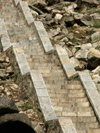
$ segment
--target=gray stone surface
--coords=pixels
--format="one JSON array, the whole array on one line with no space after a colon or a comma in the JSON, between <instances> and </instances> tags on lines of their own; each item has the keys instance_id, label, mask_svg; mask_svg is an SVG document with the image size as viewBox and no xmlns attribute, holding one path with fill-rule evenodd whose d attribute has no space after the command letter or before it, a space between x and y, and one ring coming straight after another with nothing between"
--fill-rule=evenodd
<instances>
[{"instance_id":1,"label":"gray stone surface","mask_svg":"<svg viewBox=\"0 0 100 133\"><path fill-rule=\"evenodd\" d=\"M15 7L16 5L17 7L18 3L22 0L14 0Z\"/></svg>"},{"instance_id":2,"label":"gray stone surface","mask_svg":"<svg viewBox=\"0 0 100 133\"><path fill-rule=\"evenodd\" d=\"M46 86L44 82L45 81L33 81L34 85L35 88L38 89L46 88Z\"/></svg>"},{"instance_id":3,"label":"gray stone surface","mask_svg":"<svg viewBox=\"0 0 100 133\"><path fill-rule=\"evenodd\" d=\"M0 115L8 113L18 113L18 110L13 100L8 98L5 96L0 96Z\"/></svg>"},{"instance_id":4,"label":"gray stone surface","mask_svg":"<svg viewBox=\"0 0 100 133\"><path fill-rule=\"evenodd\" d=\"M38 21L34 21L34 25L36 29L42 44L44 49L46 53L48 53L54 50L49 38L49 37L46 31L42 22Z\"/></svg>"},{"instance_id":5,"label":"gray stone surface","mask_svg":"<svg viewBox=\"0 0 100 133\"><path fill-rule=\"evenodd\" d=\"M37 96L45 96L43 97L48 96L49 96L48 93L47 89L36 89Z\"/></svg>"},{"instance_id":6,"label":"gray stone surface","mask_svg":"<svg viewBox=\"0 0 100 133\"><path fill-rule=\"evenodd\" d=\"M23 13L28 25L30 26L34 21L34 19L32 15L28 6L28 3L25 1L20 1L20 6L21 8Z\"/></svg>"}]
</instances>

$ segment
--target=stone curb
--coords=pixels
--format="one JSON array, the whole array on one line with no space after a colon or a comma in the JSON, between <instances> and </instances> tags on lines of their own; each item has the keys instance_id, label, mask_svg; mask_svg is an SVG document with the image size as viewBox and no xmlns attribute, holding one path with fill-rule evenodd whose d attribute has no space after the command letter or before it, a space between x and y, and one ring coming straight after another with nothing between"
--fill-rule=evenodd
<instances>
[{"instance_id":1,"label":"stone curb","mask_svg":"<svg viewBox=\"0 0 100 133\"><path fill-rule=\"evenodd\" d=\"M87 72L79 72L78 74L82 84L85 90L87 95L94 110L99 121L100 123L100 95L97 89L95 84L92 79L89 73Z\"/></svg>"},{"instance_id":2,"label":"stone curb","mask_svg":"<svg viewBox=\"0 0 100 133\"><path fill-rule=\"evenodd\" d=\"M65 73L68 79L70 79L72 77L76 77L77 75L76 71L75 70L73 65L71 64L66 50L60 46L56 46L56 51L62 65Z\"/></svg>"},{"instance_id":3,"label":"stone curb","mask_svg":"<svg viewBox=\"0 0 100 133\"><path fill-rule=\"evenodd\" d=\"M34 19L30 11L30 7L29 9L28 4L26 1L20 1L19 3L19 7L20 7L22 11L26 21L29 27L31 24L33 24L34 20Z\"/></svg>"},{"instance_id":4,"label":"stone curb","mask_svg":"<svg viewBox=\"0 0 100 133\"><path fill-rule=\"evenodd\" d=\"M9 37L7 31L4 20L2 19L0 19L0 44L1 46L0 47L2 51L4 51L10 47L11 45Z\"/></svg>"},{"instance_id":5,"label":"stone curb","mask_svg":"<svg viewBox=\"0 0 100 133\"><path fill-rule=\"evenodd\" d=\"M40 40L43 46L45 52L48 53L52 53L50 52L54 51L54 49L49 38L47 33L42 22L40 21L34 21L34 25L38 34Z\"/></svg>"}]
</instances>

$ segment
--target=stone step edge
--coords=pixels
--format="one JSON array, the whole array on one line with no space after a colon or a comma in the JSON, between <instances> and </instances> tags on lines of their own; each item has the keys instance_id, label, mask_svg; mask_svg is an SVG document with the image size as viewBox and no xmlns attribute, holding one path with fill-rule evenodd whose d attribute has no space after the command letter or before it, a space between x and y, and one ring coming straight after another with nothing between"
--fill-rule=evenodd
<instances>
[{"instance_id":1,"label":"stone step edge","mask_svg":"<svg viewBox=\"0 0 100 133\"><path fill-rule=\"evenodd\" d=\"M30 89L35 90L33 94L37 94L34 96L36 101L36 99L38 100L34 103L38 103L36 102L38 101L40 109L41 109L43 116L44 121L49 124L50 128L51 126L55 127L57 126L62 133L66 132L67 130L70 131L72 132L70 133L76 133L76 129L75 129L73 124L70 118L69 118L62 120L58 120L58 118L57 118L52 105L51 102L50 97L49 97L47 89L43 79L42 75L39 71L35 70L30 70L30 69L25 56L24 53L24 51L20 48L17 47L17 45L13 45L15 46L12 46L5 51L7 55L8 57L9 55L10 61L14 69L18 75L17 79L19 83L19 85L21 81L23 84L23 80L25 80L25 83L29 86L26 88L32 88ZM26 78L30 79L30 84L28 80L28 84ZM24 65L21 64L24 63ZM21 85L24 86L24 85L25 84Z\"/></svg>"},{"instance_id":2,"label":"stone step edge","mask_svg":"<svg viewBox=\"0 0 100 133\"><path fill-rule=\"evenodd\" d=\"M34 26L38 35L40 41L44 49L45 53L48 53L46 54L54 52L54 49L52 45L48 35L45 28L44 27L43 23L40 21L34 21Z\"/></svg>"},{"instance_id":3,"label":"stone step edge","mask_svg":"<svg viewBox=\"0 0 100 133\"><path fill-rule=\"evenodd\" d=\"M23 1L21 0L14 0L14 5L17 7L20 1Z\"/></svg>"},{"instance_id":4,"label":"stone step edge","mask_svg":"<svg viewBox=\"0 0 100 133\"><path fill-rule=\"evenodd\" d=\"M86 92L88 98L92 106L97 117L99 122L100 122L100 95L97 89L95 84L92 79L89 73L87 72L79 72L78 74L81 82Z\"/></svg>"},{"instance_id":5,"label":"stone step edge","mask_svg":"<svg viewBox=\"0 0 100 133\"><path fill-rule=\"evenodd\" d=\"M78 75L75 69L74 70L74 66L70 63L70 58L69 60L68 54L66 50L67 49L65 49L62 47L58 45L57 44L56 49L57 54L62 66L65 73L68 79L71 79L73 77L74 78L78 76Z\"/></svg>"},{"instance_id":6,"label":"stone step edge","mask_svg":"<svg viewBox=\"0 0 100 133\"><path fill-rule=\"evenodd\" d=\"M22 12L26 21L29 27L30 26L33 24L34 20L34 19L31 12L29 6L28 8L28 4L27 1L20 1L18 4L18 8L21 9Z\"/></svg>"},{"instance_id":7,"label":"stone step edge","mask_svg":"<svg viewBox=\"0 0 100 133\"><path fill-rule=\"evenodd\" d=\"M3 52L4 51L10 47L11 45L10 41L7 30L5 24L4 20L0 18L0 48Z\"/></svg>"}]
</instances>

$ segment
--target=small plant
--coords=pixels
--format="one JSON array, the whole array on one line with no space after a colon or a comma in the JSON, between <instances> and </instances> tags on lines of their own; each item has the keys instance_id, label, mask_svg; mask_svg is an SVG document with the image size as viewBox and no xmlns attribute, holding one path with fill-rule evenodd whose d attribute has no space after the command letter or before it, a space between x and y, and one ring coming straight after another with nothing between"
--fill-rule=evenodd
<instances>
[{"instance_id":1,"label":"small plant","mask_svg":"<svg viewBox=\"0 0 100 133\"><path fill-rule=\"evenodd\" d=\"M96 28L100 28L100 25L98 24L97 24L92 27Z\"/></svg>"},{"instance_id":2,"label":"small plant","mask_svg":"<svg viewBox=\"0 0 100 133\"><path fill-rule=\"evenodd\" d=\"M100 10L96 11L94 12L96 13L100 13Z\"/></svg>"},{"instance_id":3,"label":"small plant","mask_svg":"<svg viewBox=\"0 0 100 133\"><path fill-rule=\"evenodd\" d=\"M5 90L3 90L5 89L1 90L1 93L6 94Z\"/></svg>"},{"instance_id":4,"label":"small plant","mask_svg":"<svg viewBox=\"0 0 100 133\"><path fill-rule=\"evenodd\" d=\"M98 46L94 49L100 50L100 46Z\"/></svg>"},{"instance_id":5,"label":"small plant","mask_svg":"<svg viewBox=\"0 0 100 133\"><path fill-rule=\"evenodd\" d=\"M46 123L44 124L47 131L49 125L48 122L44 122Z\"/></svg>"},{"instance_id":6,"label":"small plant","mask_svg":"<svg viewBox=\"0 0 100 133\"><path fill-rule=\"evenodd\" d=\"M79 47L76 47L76 52L77 52L81 49Z\"/></svg>"},{"instance_id":7,"label":"small plant","mask_svg":"<svg viewBox=\"0 0 100 133\"><path fill-rule=\"evenodd\" d=\"M71 39L70 38L70 42L74 43L79 41L75 38Z\"/></svg>"},{"instance_id":8,"label":"small plant","mask_svg":"<svg viewBox=\"0 0 100 133\"><path fill-rule=\"evenodd\" d=\"M26 109L31 109L31 107L26 104L23 104L22 107Z\"/></svg>"},{"instance_id":9,"label":"small plant","mask_svg":"<svg viewBox=\"0 0 100 133\"><path fill-rule=\"evenodd\" d=\"M91 36L87 41L87 43L90 43L91 41Z\"/></svg>"}]
</instances>

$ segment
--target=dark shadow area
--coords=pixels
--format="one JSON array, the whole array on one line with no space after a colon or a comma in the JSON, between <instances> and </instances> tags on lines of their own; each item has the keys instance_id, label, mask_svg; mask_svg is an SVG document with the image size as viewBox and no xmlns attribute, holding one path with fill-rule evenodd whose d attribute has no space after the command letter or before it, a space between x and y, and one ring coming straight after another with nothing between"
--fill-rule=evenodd
<instances>
[{"instance_id":1,"label":"dark shadow area","mask_svg":"<svg viewBox=\"0 0 100 133\"><path fill-rule=\"evenodd\" d=\"M7 122L3 124L0 125L0 133L37 133L33 130L35 129L33 129L29 126L26 124L22 122L16 121L14 122L11 121Z\"/></svg>"}]
</instances>

